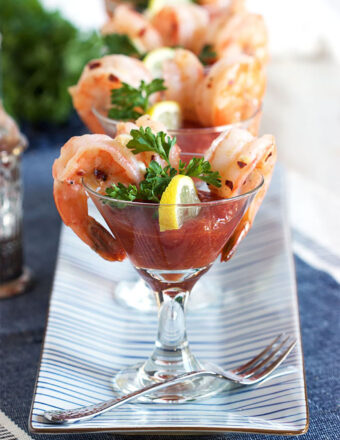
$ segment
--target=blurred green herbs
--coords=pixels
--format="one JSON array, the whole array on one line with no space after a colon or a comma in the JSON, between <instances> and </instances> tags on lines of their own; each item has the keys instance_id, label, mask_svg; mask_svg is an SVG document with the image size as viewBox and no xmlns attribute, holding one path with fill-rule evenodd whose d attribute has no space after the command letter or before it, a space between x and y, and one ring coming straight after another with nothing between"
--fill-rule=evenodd
<instances>
[{"instance_id":1,"label":"blurred green herbs","mask_svg":"<svg viewBox=\"0 0 340 440\"><path fill-rule=\"evenodd\" d=\"M16 118L26 120L33 123L46 122L63 122L67 120L72 108L72 103L67 88L77 82L85 63L94 58L101 56L102 42L101 37L95 33L85 34L80 32L57 12L46 11L37 0L0 0L0 31L2 35L2 52L1 56L2 84L2 91L6 109Z\"/></svg>"}]
</instances>

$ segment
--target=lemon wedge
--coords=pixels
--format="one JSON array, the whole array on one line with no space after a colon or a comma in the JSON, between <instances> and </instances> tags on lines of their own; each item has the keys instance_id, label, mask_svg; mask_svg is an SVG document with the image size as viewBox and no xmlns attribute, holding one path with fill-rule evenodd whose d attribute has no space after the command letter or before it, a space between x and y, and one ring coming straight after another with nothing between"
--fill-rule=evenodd
<instances>
[{"instance_id":1,"label":"lemon wedge","mask_svg":"<svg viewBox=\"0 0 340 440\"><path fill-rule=\"evenodd\" d=\"M153 120L158 121L164 124L167 129L171 129L173 130L177 129L181 127L182 119L182 114L181 109L178 103L174 101L160 101L155 104L150 108L148 109L147 113Z\"/></svg>"},{"instance_id":2,"label":"lemon wedge","mask_svg":"<svg viewBox=\"0 0 340 440\"><path fill-rule=\"evenodd\" d=\"M162 69L163 61L174 58L175 50L171 48L167 47L161 47L163 48L158 48L151 51L144 57L143 62L149 71L150 71L154 78L162 78L163 74Z\"/></svg>"},{"instance_id":3,"label":"lemon wedge","mask_svg":"<svg viewBox=\"0 0 340 440\"><path fill-rule=\"evenodd\" d=\"M148 17L152 17L153 16L161 9L165 6L170 5L177 5L185 3L192 3L192 0L149 0L148 4L148 8L146 9L145 13Z\"/></svg>"},{"instance_id":4,"label":"lemon wedge","mask_svg":"<svg viewBox=\"0 0 340 440\"><path fill-rule=\"evenodd\" d=\"M182 206L178 206L178 204L191 204L200 203L194 182L190 177L183 175L176 175L171 181L163 193L160 201L159 212L159 221L160 231L176 230L181 228L185 221L198 215L200 208L197 206L190 206L186 207Z\"/></svg>"}]
</instances>

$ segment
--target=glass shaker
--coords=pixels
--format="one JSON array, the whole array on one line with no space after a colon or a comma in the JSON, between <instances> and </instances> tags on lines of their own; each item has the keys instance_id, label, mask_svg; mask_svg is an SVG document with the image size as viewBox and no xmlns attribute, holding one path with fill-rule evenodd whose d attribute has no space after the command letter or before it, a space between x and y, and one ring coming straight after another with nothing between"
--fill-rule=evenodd
<instances>
[{"instance_id":1,"label":"glass shaker","mask_svg":"<svg viewBox=\"0 0 340 440\"><path fill-rule=\"evenodd\" d=\"M28 286L30 279L30 272L23 265L22 224L22 195L21 172L21 161L22 155L27 147L27 140L20 132L15 122L5 111L0 100L0 298L6 298L23 292Z\"/></svg>"}]
</instances>

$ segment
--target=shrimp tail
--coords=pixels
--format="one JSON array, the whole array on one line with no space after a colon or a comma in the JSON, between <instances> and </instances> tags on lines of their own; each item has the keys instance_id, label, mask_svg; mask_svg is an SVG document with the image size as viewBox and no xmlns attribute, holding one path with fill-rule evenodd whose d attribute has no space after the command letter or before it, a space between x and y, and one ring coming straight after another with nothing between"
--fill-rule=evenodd
<instances>
[{"instance_id":1,"label":"shrimp tail","mask_svg":"<svg viewBox=\"0 0 340 440\"><path fill-rule=\"evenodd\" d=\"M224 262L228 261L234 254L240 242L244 239L248 232L251 226L250 222L247 220L242 220L240 224L238 225L233 234L226 244L225 245L221 252L221 261ZM247 217L247 213L246 213L244 217Z\"/></svg>"},{"instance_id":2,"label":"shrimp tail","mask_svg":"<svg viewBox=\"0 0 340 440\"><path fill-rule=\"evenodd\" d=\"M225 245L221 252L221 261L228 261L233 255L239 244L245 237L251 228L258 210L259 209L266 194L271 181L277 157L277 151L274 136L266 135L261 138L266 140L270 146L266 151L264 155L258 163L256 168L248 177L245 183L244 189L246 192L250 189L254 187L255 182L262 176L264 181L262 186L257 193L231 237Z\"/></svg>"},{"instance_id":3,"label":"shrimp tail","mask_svg":"<svg viewBox=\"0 0 340 440\"><path fill-rule=\"evenodd\" d=\"M126 258L126 254L119 241L115 238L100 224L93 218L89 216L87 228L89 237L92 243L89 243L90 247L102 257L107 260L112 261L122 261Z\"/></svg>"},{"instance_id":4,"label":"shrimp tail","mask_svg":"<svg viewBox=\"0 0 340 440\"><path fill-rule=\"evenodd\" d=\"M80 238L89 246L103 258L110 261L123 261L126 255L124 250L119 241L115 238L100 224L93 218L87 215L83 215L80 221L79 212L87 213L87 199L80 185L75 183L55 180L54 185L54 198L56 206L65 225L70 227L75 233ZM73 185L73 191L67 191L65 187Z\"/></svg>"}]
</instances>

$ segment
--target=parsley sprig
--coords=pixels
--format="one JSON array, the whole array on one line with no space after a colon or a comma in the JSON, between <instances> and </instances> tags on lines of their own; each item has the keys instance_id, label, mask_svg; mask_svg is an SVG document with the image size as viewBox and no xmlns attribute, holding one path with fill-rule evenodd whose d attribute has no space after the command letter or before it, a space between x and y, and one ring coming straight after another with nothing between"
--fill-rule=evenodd
<instances>
[{"instance_id":1,"label":"parsley sprig","mask_svg":"<svg viewBox=\"0 0 340 440\"><path fill-rule=\"evenodd\" d=\"M157 78L148 83L142 80L138 88L136 88L122 81L122 87L111 90L111 102L112 106L109 111L108 116L113 119L125 121L137 119L146 112L149 106L149 99L151 95L159 91L166 90L163 79Z\"/></svg>"},{"instance_id":2,"label":"parsley sprig","mask_svg":"<svg viewBox=\"0 0 340 440\"><path fill-rule=\"evenodd\" d=\"M212 171L210 163L202 158L192 158L188 164L180 161L178 170L171 166L169 157L171 148L176 144L176 138L171 139L166 133L162 132L155 134L151 131L150 127L135 129L130 132L132 138L126 146L135 154L151 151L157 154L168 163L164 168L157 162L152 160L146 170L144 180L140 182L138 188L135 184L126 186L122 183L114 184L106 189L106 194L110 197L120 200L131 201L137 200L144 201L149 201L158 203L163 193L173 177L177 174L180 174L198 178L206 183L217 187L221 187L221 177L218 172Z\"/></svg>"},{"instance_id":3,"label":"parsley sprig","mask_svg":"<svg viewBox=\"0 0 340 440\"><path fill-rule=\"evenodd\" d=\"M210 185L216 186L217 187L221 187L221 177L218 171L212 171L210 162L204 160L204 158L193 157L188 164L183 163L185 162L180 161L179 166L179 174L186 175L190 177L196 177Z\"/></svg>"},{"instance_id":4,"label":"parsley sprig","mask_svg":"<svg viewBox=\"0 0 340 440\"><path fill-rule=\"evenodd\" d=\"M144 54L140 52L140 51L128 35L124 34L112 33L114 34L108 34L103 37L103 41L107 51L110 54L119 54L136 57L138 58L142 58Z\"/></svg>"},{"instance_id":5,"label":"parsley sprig","mask_svg":"<svg viewBox=\"0 0 340 440\"><path fill-rule=\"evenodd\" d=\"M119 200L134 201L134 200L149 201L158 203L164 191L173 177L177 174L177 170L169 166L163 167L155 161L151 161L146 171L144 180L140 183L138 188L134 185L124 186L122 183L114 184L110 187L106 189L106 194L111 197Z\"/></svg>"},{"instance_id":6,"label":"parsley sprig","mask_svg":"<svg viewBox=\"0 0 340 440\"><path fill-rule=\"evenodd\" d=\"M143 152L150 151L155 152L171 166L169 158L170 150L174 146L176 142L176 138L171 139L166 133L162 132L157 133L156 135L152 132L150 127L145 127L145 130L142 126L139 130L133 129L130 133L133 139L132 138L126 146L131 149L134 154L138 154Z\"/></svg>"},{"instance_id":7,"label":"parsley sprig","mask_svg":"<svg viewBox=\"0 0 340 440\"><path fill-rule=\"evenodd\" d=\"M206 44L202 49L198 57L202 63L202 64L207 65L208 65L215 61L217 54L211 44Z\"/></svg>"}]
</instances>

